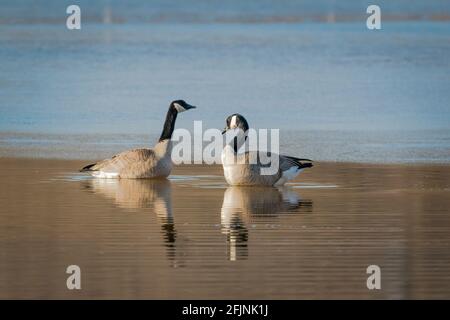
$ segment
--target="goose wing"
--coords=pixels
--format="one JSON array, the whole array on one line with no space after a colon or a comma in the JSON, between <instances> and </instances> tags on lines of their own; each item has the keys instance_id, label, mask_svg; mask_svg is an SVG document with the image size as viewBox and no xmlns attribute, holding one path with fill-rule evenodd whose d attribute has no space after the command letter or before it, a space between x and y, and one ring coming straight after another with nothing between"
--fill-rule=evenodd
<instances>
[{"instance_id":1,"label":"goose wing","mask_svg":"<svg viewBox=\"0 0 450 320\"><path fill-rule=\"evenodd\" d=\"M261 151L248 151L238 156L237 163L255 164L259 167L270 167L271 165L270 160L274 159L278 159L280 172L283 172L292 168L296 167L300 169L304 168L313 167L312 160L294 157L290 156L280 155L274 153Z\"/></svg>"},{"instance_id":2,"label":"goose wing","mask_svg":"<svg viewBox=\"0 0 450 320\"><path fill-rule=\"evenodd\" d=\"M313 166L312 161L312 160L293 157L292 156L288 156L280 155L279 157L280 165L280 169L281 171L285 171L290 169L294 167L296 167L299 169L308 168Z\"/></svg>"},{"instance_id":3,"label":"goose wing","mask_svg":"<svg viewBox=\"0 0 450 320\"><path fill-rule=\"evenodd\" d=\"M103 160L83 167L80 171L83 172L101 171L115 173L119 173L125 168L154 159L156 158L154 150L150 149L136 149L132 150L126 151L111 157L113 158Z\"/></svg>"}]
</instances>

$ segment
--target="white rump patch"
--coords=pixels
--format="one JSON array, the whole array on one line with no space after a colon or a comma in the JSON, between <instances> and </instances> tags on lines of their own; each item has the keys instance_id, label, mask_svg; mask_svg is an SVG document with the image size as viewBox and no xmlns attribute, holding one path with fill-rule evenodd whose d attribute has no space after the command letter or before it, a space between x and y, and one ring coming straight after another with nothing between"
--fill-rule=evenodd
<instances>
[{"instance_id":1,"label":"white rump patch","mask_svg":"<svg viewBox=\"0 0 450 320\"><path fill-rule=\"evenodd\" d=\"M106 172L100 171L96 171L92 173L92 177L93 176L97 178L103 178L112 179L117 178L119 177L119 173L113 172Z\"/></svg>"},{"instance_id":2,"label":"white rump patch","mask_svg":"<svg viewBox=\"0 0 450 320\"><path fill-rule=\"evenodd\" d=\"M283 171L282 176L274 185L276 186L280 186L286 183L287 181L292 180L297 177L298 174L304 170L302 169L297 168L299 167L294 166L285 171Z\"/></svg>"}]
</instances>

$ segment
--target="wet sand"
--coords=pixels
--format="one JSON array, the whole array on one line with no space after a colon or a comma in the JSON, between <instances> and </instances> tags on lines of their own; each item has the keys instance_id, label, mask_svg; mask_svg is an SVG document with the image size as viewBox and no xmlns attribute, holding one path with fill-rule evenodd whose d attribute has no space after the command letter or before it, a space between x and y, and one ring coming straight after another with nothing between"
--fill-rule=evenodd
<instances>
[{"instance_id":1,"label":"wet sand","mask_svg":"<svg viewBox=\"0 0 450 320\"><path fill-rule=\"evenodd\" d=\"M1 193L0 200L0 298L165 298L262 299L347 298L370 299L391 298L450 298L450 165L379 165L340 163L319 163L285 188L232 188L227 186L219 166L177 166L169 180L96 180L76 171L89 161L0 158ZM66 267L73 264L80 265L82 273L82 289L70 291L66 286ZM373 264L380 265L382 290L368 290L366 286L366 267Z\"/></svg>"}]
</instances>

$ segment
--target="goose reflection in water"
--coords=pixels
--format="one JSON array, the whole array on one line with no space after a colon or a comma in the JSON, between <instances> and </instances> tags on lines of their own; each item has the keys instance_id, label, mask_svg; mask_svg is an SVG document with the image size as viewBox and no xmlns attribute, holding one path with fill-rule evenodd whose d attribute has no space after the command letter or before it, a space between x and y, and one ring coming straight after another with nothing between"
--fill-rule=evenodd
<instances>
[{"instance_id":1,"label":"goose reflection in water","mask_svg":"<svg viewBox=\"0 0 450 320\"><path fill-rule=\"evenodd\" d=\"M277 217L282 214L299 213L312 213L312 201L306 200L301 200L299 194L289 187L276 188L270 187L243 187L233 186L226 189L224 196L221 212L221 232L227 236L227 256L230 261L245 259L248 255L248 227L252 220L264 217Z\"/></svg>"},{"instance_id":2,"label":"goose reflection in water","mask_svg":"<svg viewBox=\"0 0 450 320\"><path fill-rule=\"evenodd\" d=\"M157 219L161 227L168 258L173 262L173 267L180 267L174 260L176 255L176 242L177 236L172 209L171 188L171 184L169 180L163 179L92 179L85 187L93 190L94 193L100 194L114 201L117 206L124 209L133 209L150 208L156 213Z\"/></svg>"}]
</instances>

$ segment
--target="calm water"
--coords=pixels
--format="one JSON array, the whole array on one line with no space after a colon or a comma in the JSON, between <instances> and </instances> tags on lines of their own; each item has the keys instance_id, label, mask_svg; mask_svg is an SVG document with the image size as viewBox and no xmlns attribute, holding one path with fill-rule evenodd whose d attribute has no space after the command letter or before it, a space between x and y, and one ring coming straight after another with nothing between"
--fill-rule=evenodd
<instances>
[{"instance_id":1,"label":"calm water","mask_svg":"<svg viewBox=\"0 0 450 320\"><path fill-rule=\"evenodd\" d=\"M381 162L449 162L450 156L450 71L450 24L449 20L450 4L446 1L380 1L384 19L381 31L368 31L365 26L367 1L329 1L308 2L286 1L233 1L229 2L183 1L180 5L170 1L134 1L125 7L120 1L79 2L82 9L82 31L68 31L65 27L65 3L58 1L3 1L0 5L0 155L43 156L70 158L100 158L133 146L150 144L160 131L167 106L172 99L182 98L199 106L196 111L180 117L178 127L192 128L192 120L204 120L203 128L222 128L225 117L234 112L242 112L254 128L281 128L281 149L297 155L319 160Z\"/></svg>"},{"instance_id":2,"label":"calm water","mask_svg":"<svg viewBox=\"0 0 450 320\"><path fill-rule=\"evenodd\" d=\"M67 1L30 1L2 0L0 10L0 298L371 298L450 298L450 125L450 1L376 1L382 7L382 31L367 31L365 24L369 0L351 1L238 0L224 1L188 0L77 1L82 10L82 30L69 32L65 27ZM234 111L244 114L253 128L280 128L281 152L317 160L315 167L284 189L228 188L218 166L178 166L168 181L105 181L92 179L76 172L89 161L47 159L100 159L133 147L152 145L159 134L169 101L181 97L199 108L180 116L176 127L192 129L194 120L203 120L203 128L223 128L225 118ZM65 269L74 263L82 269L82 291L67 291ZM382 291L369 291L366 287L366 266L378 264L382 271ZM319 160L402 164L388 165L325 163ZM43 159L6 158L14 156Z\"/></svg>"},{"instance_id":3,"label":"calm water","mask_svg":"<svg viewBox=\"0 0 450 320\"><path fill-rule=\"evenodd\" d=\"M285 298L450 298L450 292L450 172L448 166L385 166L320 163L284 189L227 187L220 168L214 166L178 167L169 180L100 180L80 175L75 171L85 162L40 160L0 159L0 177L4 188L0 194L0 298ZM370 292L366 287L366 267L373 264L380 265L382 272L382 290ZM69 292L66 287L66 267L73 264L79 265L82 271L82 290Z\"/></svg>"}]
</instances>

